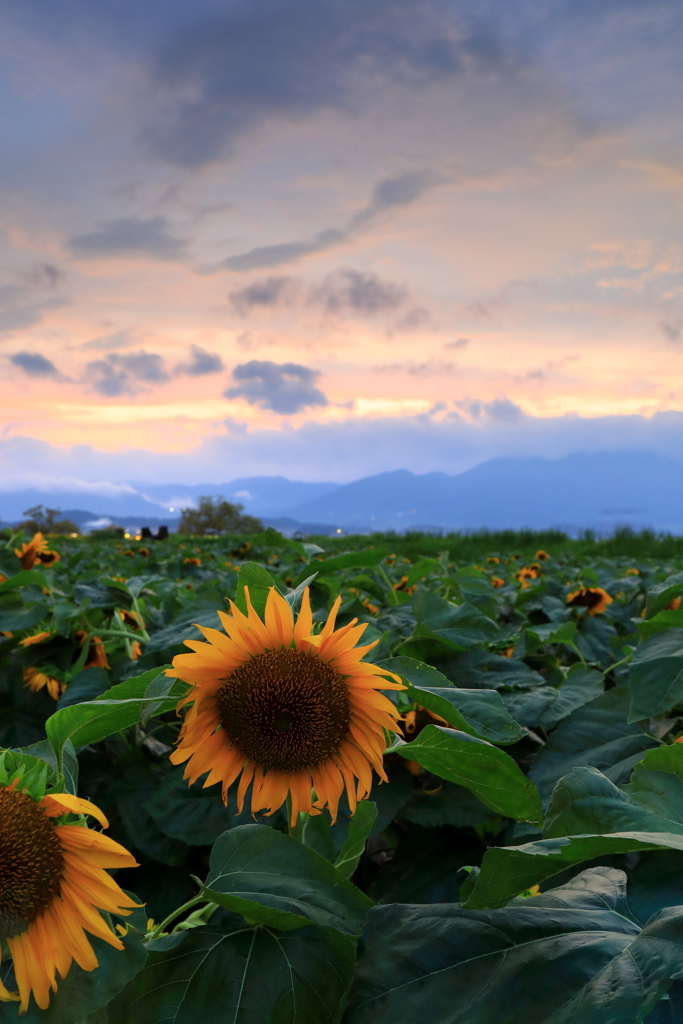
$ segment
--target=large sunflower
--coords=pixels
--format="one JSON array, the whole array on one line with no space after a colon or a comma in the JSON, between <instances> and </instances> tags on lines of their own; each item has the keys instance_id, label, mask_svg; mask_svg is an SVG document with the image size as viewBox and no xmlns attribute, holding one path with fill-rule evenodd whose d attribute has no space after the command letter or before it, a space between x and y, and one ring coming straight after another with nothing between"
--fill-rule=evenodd
<instances>
[{"instance_id":1,"label":"large sunflower","mask_svg":"<svg viewBox=\"0 0 683 1024\"><path fill-rule=\"evenodd\" d=\"M398 677L360 659L375 645L355 646L366 628L355 620L335 631L335 622L341 599L337 600L321 632L314 634L308 589L295 623L289 603L271 587L263 621L253 609L246 586L247 616L231 602L231 616L218 611L226 633L198 626L208 642L185 641L195 653L177 655L168 674L192 683L192 690L179 702L178 709L191 701L172 760L176 764L188 761L184 775L191 784L208 772L204 787L221 782L223 799L227 803L227 790L241 773L237 807L241 811L247 789L253 779L251 812L268 809L273 814L291 794L291 823L295 824L299 811L318 813L326 805L334 821L340 798L345 788L351 809L371 791L373 769L386 781L381 759L386 745L385 730L397 732L398 710L378 689L404 689Z\"/></svg>"},{"instance_id":2,"label":"large sunflower","mask_svg":"<svg viewBox=\"0 0 683 1024\"><path fill-rule=\"evenodd\" d=\"M47 540L43 536L41 532L37 532L31 541L23 544L21 548L14 548L16 557L19 558L23 570L28 570L32 569L37 561L44 565L49 566L61 560L59 553L49 549Z\"/></svg>"},{"instance_id":3,"label":"large sunflower","mask_svg":"<svg viewBox=\"0 0 683 1024\"><path fill-rule=\"evenodd\" d=\"M91 971L99 965L84 929L118 949L125 948L97 910L127 915L136 904L124 894L106 869L137 866L133 857L119 844L76 821L65 824L54 821L71 814L92 814L107 828L107 820L95 805L69 794L50 793L37 800L15 778L11 784L0 785L0 937L10 949L18 992L10 992L0 980L0 1001L19 1001L19 1015L26 1013L32 991L38 1008L47 1009L51 990L57 991L57 973L64 979L74 959L83 970Z\"/></svg>"}]
</instances>

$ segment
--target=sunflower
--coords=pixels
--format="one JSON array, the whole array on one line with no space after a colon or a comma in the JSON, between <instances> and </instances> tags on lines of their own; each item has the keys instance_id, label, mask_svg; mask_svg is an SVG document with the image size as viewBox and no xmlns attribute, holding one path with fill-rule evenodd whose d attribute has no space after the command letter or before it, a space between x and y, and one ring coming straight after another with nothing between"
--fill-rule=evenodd
<instances>
[{"instance_id":1,"label":"sunflower","mask_svg":"<svg viewBox=\"0 0 683 1024\"><path fill-rule=\"evenodd\" d=\"M37 692L46 687L48 692L54 700L58 700L66 688L66 684L59 680L46 674L36 667L27 667L23 669L23 675L24 685L33 692Z\"/></svg>"},{"instance_id":2,"label":"sunflower","mask_svg":"<svg viewBox=\"0 0 683 1024\"><path fill-rule=\"evenodd\" d=\"M541 549L536 552L535 557L536 561L547 561L550 557L549 553L542 549Z\"/></svg>"},{"instance_id":3,"label":"sunflower","mask_svg":"<svg viewBox=\"0 0 683 1024\"><path fill-rule=\"evenodd\" d=\"M26 637L19 641L19 646L25 647L40 643L46 639L50 638L53 634L47 631L43 631L31 636Z\"/></svg>"},{"instance_id":4,"label":"sunflower","mask_svg":"<svg viewBox=\"0 0 683 1024\"><path fill-rule=\"evenodd\" d=\"M45 565L51 565L60 560L60 555L56 552L49 549L46 541L43 537L42 532L37 532L29 543L24 543L21 548L15 548L15 554L19 559L23 570L28 570L32 569L37 561Z\"/></svg>"},{"instance_id":5,"label":"sunflower","mask_svg":"<svg viewBox=\"0 0 683 1024\"><path fill-rule=\"evenodd\" d=\"M22 787L19 777L10 781L2 765L5 781L0 784L0 936L11 953L18 992L9 991L0 980L0 1001L19 1001L19 1015L27 1012L31 991L41 1011L49 1006L50 990L57 991L57 972L63 980L75 960L84 971L93 971L99 964L84 929L119 949L124 947L97 910L126 915L138 905L123 893L106 869L138 866L132 856L120 845L78 821L65 818L71 814L93 815L107 828L107 820L97 806L70 794L50 793L39 799Z\"/></svg>"},{"instance_id":6,"label":"sunflower","mask_svg":"<svg viewBox=\"0 0 683 1024\"><path fill-rule=\"evenodd\" d=\"M566 596L566 604L572 607L585 607L591 617L604 612L608 604L612 603L613 599L604 589L595 587L582 587Z\"/></svg>"},{"instance_id":7,"label":"sunflower","mask_svg":"<svg viewBox=\"0 0 683 1024\"><path fill-rule=\"evenodd\" d=\"M198 626L209 642L185 641L195 653L177 655L167 674L192 683L192 690L179 702L178 710L191 701L172 760L176 764L187 762L184 774L191 784L208 772L204 787L221 782L224 804L229 786L241 775L238 791L238 810L242 809L247 788L253 779L251 812L268 809L272 815L291 794L291 823L295 825L299 811L318 813L326 805L335 821L340 798L345 788L353 814L357 801L370 795L373 769L386 781L381 759L386 745L385 731L397 732L398 710L378 689L404 689L398 677L360 659L376 644L355 647L367 625L353 621L335 631L336 616L342 599L338 597L321 632L314 634L308 588L295 624L289 603L271 587L262 620L253 608L246 588L247 616L230 601L231 616L218 611L226 633Z\"/></svg>"},{"instance_id":8,"label":"sunflower","mask_svg":"<svg viewBox=\"0 0 683 1024\"><path fill-rule=\"evenodd\" d=\"M88 650L83 668L99 667L109 669L110 667L108 663L106 652L103 641L98 636L92 636L88 643ZM83 630L77 630L75 636L76 639L81 646L85 643L88 633Z\"/></svg>"}]
</instances>

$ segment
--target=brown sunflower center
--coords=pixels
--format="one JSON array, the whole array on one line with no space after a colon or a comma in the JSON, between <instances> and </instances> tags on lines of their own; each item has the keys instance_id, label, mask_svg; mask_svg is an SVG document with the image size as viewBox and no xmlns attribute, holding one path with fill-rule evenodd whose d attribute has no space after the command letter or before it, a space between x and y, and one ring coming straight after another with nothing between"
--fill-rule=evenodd
<instances>
[{"instance_id":1,"label":"brown sunflower center","mask_svg":"<svg viewBox=\"0 0 683 1024\"><path fill-rule=\"evenodd\" d=\"M572 606L585 607L591 609L601 604L603 600L603 593L596 589L587 588L581 590L573 597L569 603Z\"/></svg>"},{"instance_id":2,"label":"brown sunflower center","mask_svg":"<svg viewBox=\"0 0 683 1024\"><path fill-rule=\"evenodd\" d=\"M63 853L52 821L29 795L3 786L0 790L0 938L7 939L25 932L35 919L45 911L59 894L64 868Z\"/></svg>"},{"instance_id":3,"label":"brown sunflower center","mask_svg":"<svg viewBox=\"0 0 683 1024\"><path fill-rule=\"evenodd\" d=\"M313 655L294 649L283 649L256 656L233 672L225 681L218 694L217 703L221 724L228 738L245 757L267 770L296 772L321 764L336 750L349 729L351 705L345 680L330 664Z\"/></svg>"}]
</instances>

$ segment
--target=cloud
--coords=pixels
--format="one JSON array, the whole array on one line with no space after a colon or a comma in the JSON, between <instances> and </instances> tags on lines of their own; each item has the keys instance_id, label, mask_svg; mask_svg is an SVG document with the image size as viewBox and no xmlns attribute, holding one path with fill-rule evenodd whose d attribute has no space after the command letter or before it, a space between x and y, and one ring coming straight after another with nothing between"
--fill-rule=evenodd
<instances>
[{"instance_id":1,"label":"cloud","mask_svg":"<svg viewBox=\"0 0 683 1024\"><path fill-rule=\"evenodd\" d=\"M427 189L448 179L444 174L427 169L408 173L380 181L375 187L370 203L356 214L345 228L332 228L321 231L311 239L294 241L259 247L223 260L218 266L205 268L206 272L221 269L241 272L295 262L302 257L328 250L341 244L364 228L379 215L393 208L406 206L416 201Z\"/></svg>"},{"instance_id":2,"label":"cloud","mask_svg":"<svg viewBox=\"0 0 683 1024\"><path fill-rule=\"evenodd\" d=\"M271 277L264 280L256 282L242 289L232 291L229 295L230 302L237 311L244 316L254 308L267 308L279 305L284 301L291 290L292 278L283 276Z\"/></svg>"},{"instance_id":3,"label":"cloud","mask_svg":"<svg viewBox=\"0 0 683 1024\"><path fill-rule=\"evenodd\" d=\"M158 355L141 350L136 353L112 353L104 359L89 362L86 366L85 380L91 384L93 389L105 397L117 397L124 394L135 394L138 390L137 383L162 383L171 379L164 367L162 358Z\"/></svg>"},{"instance_id":4,"label":"cloud","mask_svg":"<svg viewBox=\"0 0 683 1024\"><path fill-rule=\"evenodd\" d=\"M417 364L413 361L399 362L387 364L380 364L373 366L373 373L403 373L420 378L435 376L443 377L452 375L457 371L453 363L430 359Z\"/></svg>"},{"instance_id":5,"label":"cloud","mask_svg":"<svg viewBox=\"0 0 683 1024\"><path fill-rule=\"evenodd\" d=\"M104 222L93 232L72 237L67 244L74 256L80 258L127 257L133 255L151 256L164 261L177 260L186 254L186 241L169 233L169 224L166 218L160 215L145 220L134 217L126 217Z\"/></svg>"},{"instance_id":6,"label":"cloud","mask_svg":"<svg viewBox=\"0 0 683 1024\"><path fill-rule=\"evenodd\" d=\"M24 279L32 285L52 289L57 288L66 278L66 273L53 264L44 262L36 264L23 273Z\"/></svg>"},{"instance_id":7,"label":"cloud","mask_svg":"<svg viewBox=\"0 0 683 1024\"><path fill-rule=\"evenodd\" d=\"M124 329L114 332L111 334L95 338L86 342L78 347L84 350L91 350L106 351L129 347L136 342L130 331Z\"/></svg>"},{"instance_id":8,"label":"cloud","mask_svg":"<svg viewBox=\"0 0 683 1024\"><path fill-rule=\"evenodd\" d=\"M348 236L347 232L337 229L329 229L319 233L312 240L281 243L255 248L244 253L227 258L220 263L219 267L234 271L247 271L255 269L265 268L293 262L304 256L324 251L343 242Z\"/></svg>"},{"instance_id":9,"label":"cloud","mask_svg":"<svg viewBox=\"0 0 683 1024\"><path fill-rule=\"evenodd\" d=\"M470 344L470 339L461 337L450 341L446 342L443 347L447 349L459 349L464 348Z\"/></svg>"},{"instance_id":10,"label":"cloud","mask_svg":"<svg viewBox=\"0 0 683 1024\"><path fill-rule=\"evenodd\" d=\"M678 319L673 322L661 321L659 325L660 328L665 337L671 342L675 342L680 340L683 329L683 325L682 320Z\"/></svg>"},{"instance_id":11,"label":"cloud","mask_svg":"<svg viewBox=\"0 0 683 1024\"><path fill-rule=\"evenodd\" d=\"M361 0L334 0L321 6L316 0L292 0L285 4L271 0L255 5L242 1L218 9L209 7L193 23L186 21L159 53L150 71L149 93L155 98L155 116L142 134L143 143L158 157L184 167L197 167L216 160L235 149L237 142L247 133L272 120L296 121L333 108L351 115L368 94L400 84L413 90L472 71L513 68L517 61L498 40L499 29L492 19L487 26L467 13L465 6L427 2L418 11L406 0L377 0L369 6Z\"/></svg>"},{"instance_id":12,"label":"cloud","mask_svg":"<svg viewBox=\"0 0 683 1024\"><path fill-rule=\"evenodd\" d=\"M35 325L41 321L46 312L68 306L67 298L53 297L36 298L35 289L13 285L0 286L0 332L11 332Z\"/></svg>"},{"instance_id":13,"label":"cloud","mask_svg":"<svg viewBox=\"0 0 683 1024\"><path fill-rule=\"evenodd\" d=\"M190 363L178 364L175 371L176 373L185 374L192 376L201 376L219 372L224 368L222 358L216 353L211 353L196 345L192 345Z\"/></svg>"},{"instance_id":14,"label":"cloud","mask_svg":"<svg viewBox=\"0 0 683 1024\"><path fill-rule=\"evenodd\" d=\"M504 424L520 423L525 418L525 414L521 408L507 398L500 398L485 402L478 400L466 399L454 402L455 406L467 415L474 421L493 421Z\"/></svg>"},{"instance_id":15,"label":"cloud","mask_svg":"<svg viewBox=\"0 0 683 1024\"><path fill-rule=\"evenodd\" d=\"M430 313L422 307L415 307L406 313L402 318L397 321L391 329L390 333L410 333L427 327L432 318Z\"/></svg>"},{"instance_id":16,"label":"cloud","mask_svg":"<svg viewBox=\"0 0 683 1024\"><path fill-rule=\"evenodd\" d=\"M295 363L277 364L271 361L254 360L236 366L233 372L234 387L226 389L223 393L224 397L231 399L243 398L250 404L285 415L294 414L306 408L325 406L329 403L327 398L321 390L314 386L314 381L320 376L319 372Z\"/></svg>"},{"instance_id":17,"label":"cloud","mask_svg":"<svg viewBox=\"0 0 683 1024\"><path fill-rule=\"evenodd\" d=\"M329 313L338 313L348 310L370 314L400 306L405 300L407 292L405 288L383 281L374 273L343 269L328 276L321 285L314 289L309 300L312 304L319 304Z\"/></svg>"},{"instance_id":18,"label":"cloud","mask_svg":"<svg viewBox=\"0 0 683 1024\"><path fill-rule=\"evenodd\" d=\"M36 378L60 378L61 375L53 363L41 354L22 351L9 356L9 359L12 364L22 369L28 376Z\"/></svg>"}]
</instances>

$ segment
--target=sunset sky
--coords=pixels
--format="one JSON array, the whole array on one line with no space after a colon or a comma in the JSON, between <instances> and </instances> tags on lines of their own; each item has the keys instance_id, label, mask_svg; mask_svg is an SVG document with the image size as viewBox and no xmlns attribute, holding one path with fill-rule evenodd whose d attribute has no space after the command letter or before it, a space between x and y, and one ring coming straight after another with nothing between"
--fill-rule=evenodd
<instances>
[{"instance_id":1,"label":"sunset sky","mask_svg":"<svg viewBox=\"0 0 683 1024\"><path fill-rule=\"evenodd\" d=\"M0 103L3 127L0 252L0 472L4 489L42 480L219 482L260 472L341 482L384 469L459 471L497 454L559 455L578 449L646 447L680 458L683 425L683 84L681 3L618 0L447 0L9 0L0 8Z\"/></svg>"}]
</instances>

